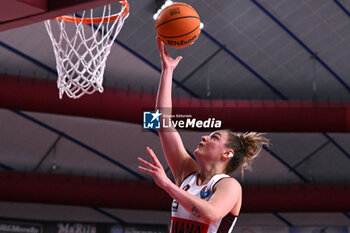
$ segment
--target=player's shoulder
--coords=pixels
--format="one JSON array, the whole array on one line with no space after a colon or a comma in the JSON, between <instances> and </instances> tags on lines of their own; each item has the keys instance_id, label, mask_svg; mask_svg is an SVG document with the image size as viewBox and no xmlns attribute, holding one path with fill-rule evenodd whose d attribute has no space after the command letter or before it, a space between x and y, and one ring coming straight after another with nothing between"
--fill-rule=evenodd
<instances>
[{"instance_id":1,"label":"player's shoulder","mask_svg":"<svg viewBox=\"0 0 350 233\"><path fill-rule=\"evenodd\" d=\"M217 180L213 186L214 191L219 188L232 188L237 190L237 189L241 190L242 188L240 183L233 177L229 176L225 176L218 180Z\"/></svg>"}]
</instances>

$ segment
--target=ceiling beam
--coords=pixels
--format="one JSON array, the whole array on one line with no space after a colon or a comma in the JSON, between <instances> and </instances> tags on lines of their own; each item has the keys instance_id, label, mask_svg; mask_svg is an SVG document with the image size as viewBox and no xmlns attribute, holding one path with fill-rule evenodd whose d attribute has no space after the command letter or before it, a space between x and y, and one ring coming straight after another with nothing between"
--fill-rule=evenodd
<instances>
[{"instance_id":1,"label":"ceiling beam","mask_svg":"<svg viewBox=\"0 0 350 233\"><path fill-rule=\"evenodd\" d=\"M149 181L115 179L46 173L19 172L9 171L0 171L0 201L23 202L85 206L96 206L110 208L119 208L167 211L171 205L172 198L154 183ZM350 184L243 184L243 197L242 212L337 212L348 211L350 208L350 203L348 200L348 195L350 191Z\"/></svg>"},{"instance_id":2,"label":"ceiling beam","mask_svg":"<svg viewBox=\"0 0 350 233\"><path fill-rule=\"evenodd\" d=\"M251 0L258 8L272 20L283 30L292 38L308 53L318 61L335 79L349 92L350 92L350 85L343 79L322 59L308 46L298 37L284 24L276 17L270 12L260 3L256 0Z\"/></svg>"},{"instance_id":3,"label":"ceiling beam","mask_svg":"<svg viewBox=\"0 0 350 233\"><path fill-rule=\"evenodd\" d=\"M12 112L20 116L49 130L54 133L59 135L73 143L91 152L97 156L108 161L109 162L117 166L123 170L142 180L143 180L147 179L142 175L127 166L120 162L96 149L73 137L39 120L34 118L31 116L27 114L17 110L12 110Z\"/></svg>"},{"instance_id":4,"label":"ceiling beam","mask_svg":"<svg viewBox=\"0 0 350 233\"><path fill-rule=\"evenodd\" d=\"M281 99L283 100L287 100L288 98L281 92L275 87L270 83L256 71L238 56L224 45L207 32L208 31L202 30L202 33L213 42L222 49L230 56L234 59L246 69L251 73L265 85L275 94Z\"/></svg>"},{"instance_id":5,"label":"ceiling beam","mask_svg":"<svg viewBox=\"0 0 350 233\"><path fill-rule=\"evenodd\" d=\"M338 7L349 17L350 17L350 12L344 5L343 6L339 0L333 0Z\"/></svg>"},{"instance_id":6,"label":"ceiling beam","mask_svg":"<svg viewBox=\"0 0 350 233\"><path fill-rule=\"evenodd\" d=\"M206 120L209 116L222 121L221 128L230 128L236 131L247 131L251 130L263 132L350 132L350 103L315 102L309 101L269 101L201 100L185 97L173 97L173 113L189 114L198 119ZM91 95L86 95L78 99L71 99L65 96L61 101L58 97L57 85L55 81L16 76L0 75L0 108L67 115L105 119L133 123L142 125L142 112L148 110L154 110L156 96L154 94L110 88L106 87L104 93L95 93ZM207 127L202 129L208 131Z\"/></svg>"}]
</instances>

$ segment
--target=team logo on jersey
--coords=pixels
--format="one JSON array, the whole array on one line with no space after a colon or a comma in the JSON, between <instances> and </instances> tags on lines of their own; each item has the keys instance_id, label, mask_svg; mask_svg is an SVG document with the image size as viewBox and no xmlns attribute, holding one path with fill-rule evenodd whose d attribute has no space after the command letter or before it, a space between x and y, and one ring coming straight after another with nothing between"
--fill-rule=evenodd
<instances>
[{"instance_id":1,"label":"team logo on jersey","mask_svg":"<svg viewBox=\"0 0 350 233\"><path fill-rule=\"evenodd\" d=\"M208 197L210 193L210 191L206 185L205 187L203 187L200 193L200 196L202 199Z\"/></svg>"},{"instance_id":2,"label":"team logo on jersey","mask_svg":"<svg viewBox=\"0 0 350 233\"><path fill-rule=\"evenodd\" d=\"M172 212L177 212L178 211L179 203L175 200L173 200L172 205Z\"/></svg>"}]
</instances>

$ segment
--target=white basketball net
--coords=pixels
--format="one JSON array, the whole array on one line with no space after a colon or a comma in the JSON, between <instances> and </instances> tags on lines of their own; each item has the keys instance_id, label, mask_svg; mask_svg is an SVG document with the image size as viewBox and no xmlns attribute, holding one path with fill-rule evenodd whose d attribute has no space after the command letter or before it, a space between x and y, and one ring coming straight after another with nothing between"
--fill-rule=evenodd
<instances>
[{"instance_id":1,"label":"white basketball net","mask_svg":"<svg viewBox=\"0 0 350 233\"><path fill-rule=\"evenodd\" d=\"M103 16L108 15L108 22L101 22L97 24L92 23L84 26L83 21L78 22L74 13L74 23L65 22L63 19L46 20L45 25L53 45L54 53L56 57L56 64L58 75L57 85L59 89L60 100L65 92L68 97L76 99L85 94L91 94L96 91L103 92L103 77L107 56L109 55L112 45L123 25L125 20L129 14L123 14L125 6L124 4L117 20L110 22L111 10L111 6L108 5L103 7ZM52 29L51 21L56 23L59 29L55 36ZM65 24L70 24L70 28L73 28L74 33L68 33L68 25ZM85 10L81 17L83 19L86 14ZM93 9L91 9L90 16L93 16Z\"/></svg>"}]
</instances>

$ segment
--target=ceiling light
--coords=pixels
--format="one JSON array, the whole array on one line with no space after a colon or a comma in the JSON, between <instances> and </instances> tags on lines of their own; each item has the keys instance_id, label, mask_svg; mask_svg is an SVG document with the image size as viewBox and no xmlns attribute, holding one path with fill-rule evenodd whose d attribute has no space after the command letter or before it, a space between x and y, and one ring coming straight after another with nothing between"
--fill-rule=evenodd
<instances>
[{"instance_id":1,"label":"ceiling light","mask_svg":"<svg viewBox=\"0 0 350 233\"><path fill-rule=\"evenodd\" d=\"M158 9L156 13L153 15L153 19L155 20L157 19L159 14L161 10L170 5L174 3L173 2L172 0L166 0L162 6L161 5L160 9Z\"/></svg>"}]
</instances>

